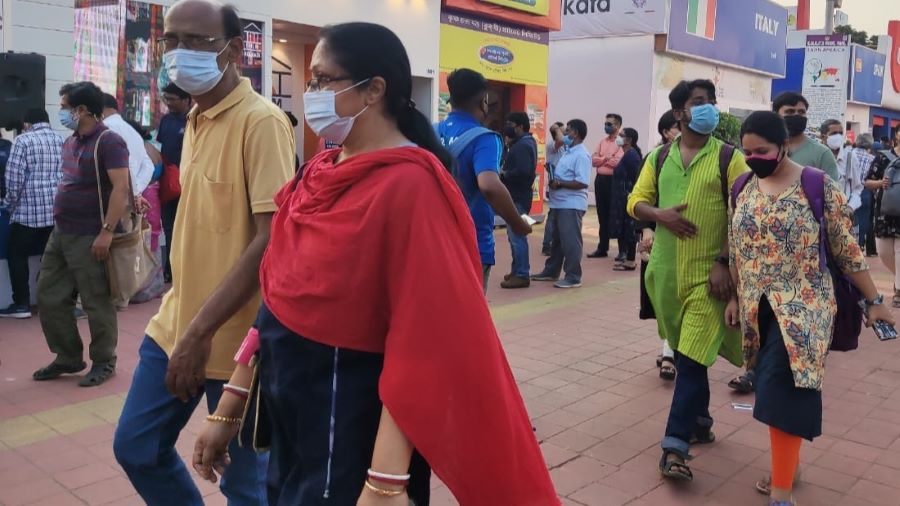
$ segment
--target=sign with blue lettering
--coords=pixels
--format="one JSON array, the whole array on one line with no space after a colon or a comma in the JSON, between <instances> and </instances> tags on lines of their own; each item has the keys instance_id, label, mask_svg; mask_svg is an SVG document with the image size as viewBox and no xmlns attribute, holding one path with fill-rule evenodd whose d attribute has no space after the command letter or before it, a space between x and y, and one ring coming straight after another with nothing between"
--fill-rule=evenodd
<instances>
[{"instance_id":1,"label":"sign with blue lettering","mask_svg":"<svg viewBox=\"0 0 900 506\"><path fill-rule=\"evenodd\" d=\"M886 68L886 55L866 47L854 44L851 60L851 67L852 71L850 101L871 105L881 106Z\"/></svg>"},{"instance_id":2,"label":"sign with blue lettering","mask_svg":"<svg viewBox=\"0 0 900 506\"><path fill-rule=\"evenodd\" d=\"M768 0L672 0L670 6L669 29L667 40L668 51L754 71L782 78L786 71L787 9Z\"/></svg>"}]
</instances>

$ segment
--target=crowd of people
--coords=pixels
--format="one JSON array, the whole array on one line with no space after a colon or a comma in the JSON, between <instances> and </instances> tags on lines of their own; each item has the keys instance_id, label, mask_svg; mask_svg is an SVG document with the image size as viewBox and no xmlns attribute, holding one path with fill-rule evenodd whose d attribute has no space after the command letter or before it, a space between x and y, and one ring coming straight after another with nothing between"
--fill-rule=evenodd
<instances>
[{"instance_id":1,"label":"crowd of people","mask_svg":"<svg viewBox=\"0 0 900 506\"><path fill-rule=\"evenodd\" d=\"M659 143L645 157L639 134L616 113L607 114L600 145L589 151L587 122L577 118L550 125L544 153L548 178L543 269L531 271L528 237L539 147L527 113L511 112L500 133L484 127L496 110L484 75L460 68L447 77L452 113L433 126L412 101L412 75L405 47L390 29L365 22L325 27L313 52L303 107L306 124L327 145L300 165L293 132L298 121L252 90L237 68L243 49L238 12L213 0L180 0L166 14L162 44L169 83L162 93L167 110L154 139L142 126L122 119L116 99L88 81L69 84L60 89L60 122L73 133L65 139L52 130L46 110L29 110L6 160L4 204L12 216L9 259L14 301L0 317L31 318L28 257L42 255L36 295L42 330L55 360L33 374L40 382L87 369L75 319L79 304L89 318L91 369L79 384L100 386L116 372L117 310L163 296L158 312L148 324L113 443L116 458L146 504L202 504L202 496L174 445L204 395L209 415L189 464L204 479L217 482L230 504L428 505L433 471L463 505L560 505L485 299L495 261L495 213L505 222L513 261L499 286L515 290L543 281L565 290L582 286L583 258L609 258L612 238L619 242L612 270L641 273L641 319L655 319L663 345L657 361L661 378L675 383L658 466L664 478L691 481L691 446L715 443L708 370L719 357L748 370L728 385L742 392L756 391L755 418L770 428L772 471L756 484L774 506L790 506L802 442L822 434L822 388L828 351L847 336L836 326L851 286L866 326L894 324L895 319L868 274L864 250L871 241L896 280L891 304L900 308L900 194L893 191L900 169L900 129L890 147L865 134L848 146L840 121L825 121L816 140L808 135L808 100L793 92L776 97L771 111L756 111L744 120L736 146L715 137L719 121L716 86L709 80L681 81L669 94L671 109L658 120ZM156 263L143 286L127 297L112 297L107 263L113 239L130 212L148 220L147 246ZM585 255L582 229L592 183L600 233L597 248Z\"/></svg>"}]
</instances>

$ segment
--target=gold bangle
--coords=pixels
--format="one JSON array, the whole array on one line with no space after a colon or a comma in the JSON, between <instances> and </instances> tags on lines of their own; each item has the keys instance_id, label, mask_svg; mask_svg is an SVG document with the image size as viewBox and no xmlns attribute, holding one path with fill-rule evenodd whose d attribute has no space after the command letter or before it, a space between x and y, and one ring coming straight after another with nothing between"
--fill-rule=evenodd
<instances>
[{"instance_id":1,"label":"gold bangle","mask_svg":"<svg viewBox=\"0 0 900 506\"><path fill-rule=\"evenodd\" d=\"M221 415L208 415L206 419L211 422L217 422L234 424L238 425L242 423L242 418L219 416Z\"/></svg>"},{"instance_id":2,"label":"gold bangle","mask_svg":"<svg viewBox=\"0 0 900 506\"><path fill-rule=\"evenodd\" d=\"M401 495L405 493L405 489L397 491L382 489L373 485L367 480L365 483L365 487L376 494L382 497L396 497Z\"/></svg>"}]
</instances>

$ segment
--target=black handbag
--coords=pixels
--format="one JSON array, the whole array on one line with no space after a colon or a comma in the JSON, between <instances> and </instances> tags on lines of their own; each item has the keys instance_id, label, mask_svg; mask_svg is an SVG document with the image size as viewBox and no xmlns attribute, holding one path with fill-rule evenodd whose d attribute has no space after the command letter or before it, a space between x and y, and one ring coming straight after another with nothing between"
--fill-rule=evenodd
<instances>
[{"instance_id":1,"label":"black handbag","mask_svg":"<svg viewBox=\"0 0 900 506\"><path fill-rule=\"evenodd\" d=\"M272 440L271 421L266 408L265 403L261 396L259 380L259 353L251 359L252 377L250 390L241 421L238 437L238 443L241 448L251 448L257 452L264 452L270 449Z\"/></svg>"}]
</instances>

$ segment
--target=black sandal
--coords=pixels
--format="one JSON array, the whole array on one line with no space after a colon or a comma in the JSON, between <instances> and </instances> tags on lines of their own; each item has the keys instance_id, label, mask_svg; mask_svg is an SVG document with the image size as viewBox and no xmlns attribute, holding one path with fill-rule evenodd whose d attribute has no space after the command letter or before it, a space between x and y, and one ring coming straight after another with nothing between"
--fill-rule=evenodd
<instances>
[{"instance_id":1,"label":"black sandal","mask_svg":"<svg viewBox=\"0 0 900 506\"><path fill-rule=\"evenodd\" d=\"M661 354L656 357L656 367L659 368L661 367L663 358L663 354L662 356Z\"/></svg>"},{"instance_id":2,"label":"black sandal","mask_svg":"<svg viewBox=\"0 0 900 506\"><path fill-rule=\"evenodd\" d=\"M702 445L711 444L716 441L716 437L713 431L709 430L705 432L707 433L701 435L695 434L691 437L689 444L694 445Z\"/></svg>"},{"instance_id":3,"label":"black sandal","mask_svg":"<svg viewBox=\"0 0 900 506\"><path fill-rule=\"evenodd\" d=\"M659 465L659 469L662 475L667 478L678 481L692 481L694 475L685 462L691 458L689 457L686 458L673 451L664 450ZM675 459L669 460L668 458L669 454L675 456Z\"/></svg>"},{"instance_id":4,"label":"black sandal","mask_svg":"<svg viewBox=\"0 0 900 506\"><path fill-rule=\"evenodd\" d=\"M729 387L738 392L744 394L754 393L755 389L755 373L748 371L748 372L738 377L731 380L728 384Z\"/></svg>"},{"instance_id":5,"label":"black sandal","mask_svg":"<svg viewBox=\"0 0 900 506\"><path fill-rule=\"evenodd\" d=\"M86 387L91 387L98 386L104 383L115 374L115 366L110 363L103 363L97 364L95 363L87 375L79 381L79 386Z\"/></svg>"},{"instance_id":6,"label":"black sandal","mask_svg":"<svg viewBox=\"0 0 900 506\"><path fill-rule=\"evenodd\" d=\"M674 381L676 378L677 372L675 367L675 363L673 359L669 357L663 357L659 360L660 366L659 377L667 381Z\"/></svg>"},{"instance_id":7,"label":"black sandal","mask_svg":"<svg viewBox=\"0 0 900 506\"><path fill-rule=\"evenodd\" d=\"M613 268L614 271L634 271L638 268L634 262L622 262L624 263L616 264Z\"/></svg>"},{"instance_id":8,"label":"black sandal","mask_svg":"<svg viewBox=\"0 0 900 506\"><path fill-rule=\"evenodd\" d=\"M49 365L34 372L32 377L36 381L44 381L56 379L65 374L75 374L84 370L87 366L86 362L82 362L78 365L73 365L69 366L60 364L54 362Z\"/></svg>"}]
</instances>

